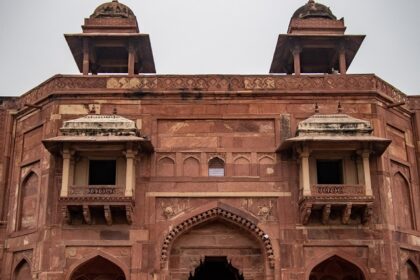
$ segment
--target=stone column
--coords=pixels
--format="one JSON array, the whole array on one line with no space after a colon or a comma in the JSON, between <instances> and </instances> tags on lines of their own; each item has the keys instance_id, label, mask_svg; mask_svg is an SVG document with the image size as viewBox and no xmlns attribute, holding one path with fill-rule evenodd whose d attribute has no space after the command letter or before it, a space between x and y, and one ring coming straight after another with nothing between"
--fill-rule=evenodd
<instances>
[{"instance_id":1,"label":"stone column","mask_svg":"<svg viewBox=\"0 0 420 280\"><path fill-rule=\"evenodd\" d=\"M138 152L131 150L133 149L128 149L125 153L126 157L126 175L125 196L128 197L132 197L134 193L135 181L135 157L137 153Z\"/></svg>"},{"instance_id":2,"label":"stone column","mask_svg":"<svg viewBox=\"0 0 420 280\"><path fill-rule=\"evenodd\" d=\"M366 194L367 196L371 196L373 195L371 181L370 168L369 157L370 153L368 150L364 150L362 153L363 164L364 178L365 182Z\"/></svg>"},{"instance_id":3,"label":"stone column","mask_svg":"<svg viewBox=\"0 0 420 280\"><path fill-rule=\"evenodd\" d=\"M310 181L309 162L309 151L308 147L304 147L301 152L300 154L301 166L301 187L303 190L303 196L310 196L311 194Z\"/></svg>"},{"instance_id":4,"label":"stone column","mask_svg":"<svg viewBox=\"0 0 420 280\"><path fill-rule=\"evenodd\" d=\"M295 75L300 75L301 73L301 64L300 55L302 50L299 46L295 46L292 51L294 64L294 71Z\"/></svg>"},{"instance_id":5,"label":"stone column","mask_svg":"<svg viewBox=\"0 0 420 280\"><path fill-rule=\"evenodd\" d=\"M67 197L68 195L68 190L70 181L71 163L71 159L72 155L70 150L68 147L64 147L62 154L63 160L63 165L62 182L60 196L63 197Z\"/></svg>"},{"instance_id":6,"label":"stone column","mask_svg":"<svg viewBox=\"0 0 420 280\"><path fill-rule=\"evenodd\" d=\"M90 60L89 53L89 42L87 38L84 38L83 41L83 67L82 72L83 70L83 75L88 75L89 73Z\"/></svg>"},{"instance_id":7,"label":"stone column","mask_svg":"<svg viewBox=\"0 0 420 280\"><path fill-rule=\"evenodd\" d=\"M344 46L342 44L339 49L339 68L340 74L346 74L347 69L346 60L346 51Z\"/></svg>"},{"instance_id":8,"label":"stone column","mask_svg":"<svg viewBox=\"0 0 420 280\"><path fill-rule=\"evenodd\" d=\"M135 48L132 41L130 39L129 43L128 52L128 75L134 75L135 69Z\"/></svg>"}]
</instances>

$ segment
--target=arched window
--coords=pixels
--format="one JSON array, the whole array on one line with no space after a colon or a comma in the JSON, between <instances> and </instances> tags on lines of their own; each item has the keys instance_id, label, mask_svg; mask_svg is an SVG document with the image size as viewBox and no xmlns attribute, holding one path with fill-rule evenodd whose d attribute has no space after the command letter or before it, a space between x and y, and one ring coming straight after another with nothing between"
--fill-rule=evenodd
<instances>
[{"instance_id":1,"label":"arched window","mask_svg":"<svg viewBox=\"0 0 420 280\"><path fill-rule=\"evenodd\" d=\"M126 280L124 273L120 267L105 258L100 256L97 256L87 261L78 267L72 274L70 280Z\"/></svg>"},{"instance_id":2,"label":"arched window","mask_svg":"<svg viewBox=\"0 0 420 280\"><path fill-rule=\"evenodd\" d=\"M25 179L21 185L19 201L19 205L18 230L26 230L35 229L37 221L36 220L36 215L38 192L38 177L35 173L31 172Z\"/></svg>"},{"instance_id":3,"label":"arched window","mask_svg":"<svg viewBox=\"0 0 420 280\"><path fill-rule=\"evenodd\" d=\"M251 170L250 161L244 157L240 157L234 160L234 176L250 176L251 174Z\"/></svg>"},{"instance_id":4,"label":"arched window","mask_svg":"<svg viewBox=\"0 0 420 280\"><path fill-rule=\"evenodd\" d=\"M395 217L395 224L400 227L404 229L414 229L413 223L413 219L412 214L410 188L409 184L405 178L402 174L398 172L394 175L392 187L392 198L393 206Z\"/></svg>"},{"instance_id":5,"label":"arched window","mask_svg":"<svg viewBox=\"0 0 420 280\"><path fill-rule=\"evenodd\" d=\"M363 272L355 265L337 256L333 256L319 264L311 271L309 279L328 280L365 280Z\"/></svg>"},{"instance_id":6,"label":"arched window","mask_svg":"<svg viewBox=\"0 0 420 280\"><path fill-rule=\"evenodd\" d=\"M200 176L200 164L198 160L196 158L192 157L188 157L188 158L184 160L183 165L183 176L195 177Z\"/></svg>"},{"instance_id":7,"label":"arched window","mask_svg":"<svg viewBox=\"0 0 420 280\"><path fill-rule=\"evenodd\" d=\"M13 276L13 279L16 280L27 280L32 279L31 270L30 266L27 261L23 260L16 266Z\"/></svg>"},{"instance_id":8,"label":"arched window","mask_svg":"<svg viewBox=\"0 0 420 280\"><path fill-rule=\"evenodd\" d=\"M175 164L174 160L168 157L164 157L159 160L157 167L157 176L161 176L166 177L175 176Z\"/></svg>"},{"instance_id":9,"label":"arched window","mask_svg":"<svg viewBox=\"0 0 420 280\"><path fill-rule=\"evenodd\" d=\"M225 176L225 165L224 161L220 158L219 157L215 157L211 159L208 164L208 176L217 177L221 177Z\"/></svg>"}]
</instances>

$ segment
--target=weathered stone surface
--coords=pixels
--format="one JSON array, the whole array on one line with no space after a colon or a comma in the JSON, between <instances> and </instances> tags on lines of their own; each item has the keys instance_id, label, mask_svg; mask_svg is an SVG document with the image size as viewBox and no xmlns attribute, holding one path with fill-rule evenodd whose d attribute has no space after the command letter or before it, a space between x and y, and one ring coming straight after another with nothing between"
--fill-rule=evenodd
<instances>
[{"instance_id":1,"label":"weathered stone surface","mask_svg":"<svg viewBox=\"0 0 420 280\"><path fill-rule=\"evenodd\" d=\"M107 75L55 76L20 97L0 99L0 279L110 279L153 280L187 279L211 260L235 269L247 279L319 280L326 276L351 277L355 279L419 279L420 257L419 225L420 219L418 157L420 122L420 97L407 96L372 74L257 75L139 75ZM83 37L87 34L120 32L119 41L127 32L138 33L136 19L129 9L114 1L99 8L85 23ZM316 31L338 37L344 34L344 22L336 21L328 9L314 5L322 10L305 10L292 20L290 32L300 36ZM115 175L105 186L90 182L90 161L115 161ZM317 160L341 163L340 183L318 183ZM218 163L224 176L209 176L214 158ZM83 63L78 39L71 43L78 62ZM123 70L142 70L135 56L131 56L132 67ZM295 137L301 139L283 149L281 145ZM85 68L95 66L93 57L85 62ZM113 47L115 42L102 41L105 46ZM386 143L378 148L375 143L380 140ZM49 145L47 139L61 139ZM150 64L143 69L154 70L154 65ZM134 53L140 55L141 43ZM121 44L129 49L128 40Z\"/></svg>"}]
</instances>

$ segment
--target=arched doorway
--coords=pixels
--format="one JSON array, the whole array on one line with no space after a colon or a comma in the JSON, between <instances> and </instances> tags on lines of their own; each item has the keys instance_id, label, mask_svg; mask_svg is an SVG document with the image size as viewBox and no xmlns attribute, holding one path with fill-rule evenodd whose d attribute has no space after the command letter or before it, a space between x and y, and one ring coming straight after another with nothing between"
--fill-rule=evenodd
<instances>
[{"instance_id":1,"label":"arched doorway","mask_svg":"<svg viewBox=\"0 0 420 280\"><path fill-rule=\"evenodd\" d=\"M363 272L355 265L337 256L333 256L314 267L310 274L310 280L365 280Z\"/></svg>"},{"instance_id":2,"label":"arched doorway","mask_svg":"<svg viewBox=\"0 0 420 280\"><path fill-rule=\"evenodd\" d=\"M126 279L123 271L117 265L101 256L97 256L87 261L78 267L71 275L70 280L124 280Z\"/></svg>"},{"instance_id":3,"label":"arched doorway","mask_svg":"<svg viewBox=\"0 0 420 280\"><path fill-rule=\"evenodd\" d=\"M244 280L244 276L240 274L238 269L237 269L230 263L228 261L226 257L220 257L214 256L212 257L205 257L204 262L201 262L199 266L195 269L194 274L190 274L189 280L215 280L213 279L222 280Z\"/></svg>"},{"instance_id":4,"label":"arched doorway","mask_svg":"<svg viewBox=\"0 0 420 280\"><path fill-rule=\"evenodd\" d=\"M186 279L193 280L205 280L209 279L228 280L257 279L264 279L265 259L261 245L255 237L245 230L230 222L220 219L213 219L197 225L181 235L174 242L171 248L169 258L169 270L171 275L171 279L182 280Z\"/></svg>"}]
</instances>

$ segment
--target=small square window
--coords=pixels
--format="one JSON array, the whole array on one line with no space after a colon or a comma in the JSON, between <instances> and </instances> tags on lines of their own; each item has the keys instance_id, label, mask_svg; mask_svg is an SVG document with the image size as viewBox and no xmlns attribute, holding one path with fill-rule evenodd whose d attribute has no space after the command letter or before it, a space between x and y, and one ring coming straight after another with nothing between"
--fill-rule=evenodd
<instances>
[{"instance_id":1,"label":"small square window","mask_svg":"<svg viewBox=\"0 0 420 280\"><path fill-rule=\"evenodd\" d=\"M116 160L89 160L89 185L116 185Z\"/></svg>"},{"instance_id":2,"label":"small square window","mask_svg":"<svg viewBox=\"0 0 420 280\"><path fill-rule=\"evenodd\" d=\"M317 170L317 183L320 184L343 184L343 177L342 160L317 160L316 164Z\"/></svg>"}]
</instances>

